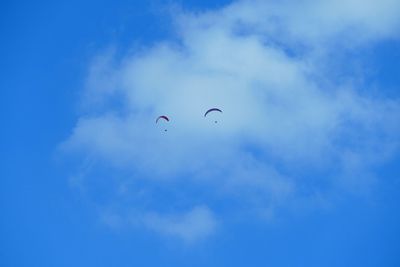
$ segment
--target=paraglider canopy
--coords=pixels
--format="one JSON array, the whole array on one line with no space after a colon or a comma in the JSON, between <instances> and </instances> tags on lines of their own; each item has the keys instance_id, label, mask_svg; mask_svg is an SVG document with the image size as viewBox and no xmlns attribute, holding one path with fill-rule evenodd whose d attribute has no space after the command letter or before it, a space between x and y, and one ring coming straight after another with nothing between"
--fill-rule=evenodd
<instances>
[{"instance_id":1,"label":"paraglider canopy","mask_svg":"<svg viewBox=\"0 0 400 267\"><path fill-rule=\"evenodd\" d=\"M169 118L167 116L161 115L163 116L159 116L156 120L156 122L157 124L160 119L165 119L163 120L169 121Z\"/></svg>"},{"instance_id":2,"label":"paraglider canopy","mask_svg":"<svg viewBox=\"0 0 400 267\"><path fill-rule=\"evenodd\" d=\"M208 113L215 111L221 112L222 114L222 110L218 108L212 108L208 110L207 110L205 114L204 113L204 117L206 117Z\"/></svg>"}]
</instances>

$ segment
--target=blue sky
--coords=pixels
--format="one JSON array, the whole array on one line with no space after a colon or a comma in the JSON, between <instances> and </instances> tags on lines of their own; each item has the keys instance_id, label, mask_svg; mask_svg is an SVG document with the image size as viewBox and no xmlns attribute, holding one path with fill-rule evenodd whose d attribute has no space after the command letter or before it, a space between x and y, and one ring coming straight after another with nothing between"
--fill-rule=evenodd
<instances>
[{"instance_id":1,"label":"blue sky","mask_svg":"<svg viewBox=\"0 0 400 267\"><path fill-rule=\"evenodd\" d=\"M400 7L396 1L321 1L317 3L306 0L299 3L295 1L142 1L30 2L26 1L2 2L0 6L1 131L0 216L0 266L400 266L400 215L398 209L400 201L400 93ZM204 110L216 106L223 109L223 114L213 114L219 123L203 118ZM160 127L154 123L155 117L162 114L170 116L171 122Z\"/></svg>"}]
</instances>

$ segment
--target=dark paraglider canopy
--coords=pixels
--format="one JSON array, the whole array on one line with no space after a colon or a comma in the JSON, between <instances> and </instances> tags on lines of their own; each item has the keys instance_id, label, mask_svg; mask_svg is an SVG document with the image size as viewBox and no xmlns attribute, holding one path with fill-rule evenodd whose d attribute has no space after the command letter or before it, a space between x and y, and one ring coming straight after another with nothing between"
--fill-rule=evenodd
<instances>
[{"instance_id":1,"label":"dark paraglider canopy","mask_svg":"<svg viewBox=\"0 0 400 267\"><path fill-rule=\"evenodd\" d=\"M204 113L204 117L206 117L208 113L215 111L221 112L222 114L222 110L218 108L212 108L208 110L207 110L205 114Z\"/></svg>"},{"instance_id":2,"label":"dark paraglider canopy","mask_svg":"<svg viewBox=\"0 0 400 267\"><path fill-rule=\"evenodd\" d=\"M169 118L167 116L163 115L161 116L159 116L156 120L156 122L157 124L160 119L165 119L163 120L169 121Z\"/></svg>"}]
</instances>

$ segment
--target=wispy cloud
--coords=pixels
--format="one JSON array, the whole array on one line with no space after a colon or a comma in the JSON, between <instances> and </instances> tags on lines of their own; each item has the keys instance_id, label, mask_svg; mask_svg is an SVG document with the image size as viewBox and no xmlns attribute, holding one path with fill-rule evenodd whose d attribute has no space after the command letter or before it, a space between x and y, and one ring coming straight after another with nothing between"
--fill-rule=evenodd
<instances>
[{"instance_id":1,"label":"wispy cloud","mask_svg":"<svg viewBox=\"0 0 400 267\"><path fill-rule=\"evenodd\" d=\"M143 209L141 221L151 229L164 234L173 235L190 242L213 232L216 224L212 210L215 205L224 213L249 211L262 215L273 214L275 210L292 205L296 200L328 198L332 192L365 190L376 178L373 171L375 166L398 152L400 127L396 122L399 118L400 108L398 101L373 97L368 94L368 86L358 82L340 69L348 63L331 55L343 55L349 50L389 38L398 38L400 3L390 0L365 2L354 0L350 1L239 1L222 9L199 14L180 11L175 16L178 41L164 41L118 60L112 52L99 55L92 65L83 101L89 109L79 120L70 138L63 144L64 148L93 157L117 171L123 172L124 179L118 179L114 183L136 184L145 198L130 200L129 205ZM220 107L223 111L218 124L202 116L210 107ZM166 133L155 124L155 117L167 114L171 119ZM169 195L168 202L147 200L160 192ZM172 212L149 212L167 207L174 207ZM115 192L117 200L122 195ZM119 206L127 205L124 200Z\"/></svg>"},{"instance_id":2,"label":"wispy cloud","mask_svg":"<svg viewBox=\"0 0 400 267\"><path fill-rule=\"evenodd\" d=\"M217 223L211 211L206 206L196 206L190 211L180 214L172 214L162 215L158 213L148 213L141 217L144 225L145 226L162 234L167 235L177 236L186 242L190 243L206 237L214 232Z\"/></svg>"}]
</instances>

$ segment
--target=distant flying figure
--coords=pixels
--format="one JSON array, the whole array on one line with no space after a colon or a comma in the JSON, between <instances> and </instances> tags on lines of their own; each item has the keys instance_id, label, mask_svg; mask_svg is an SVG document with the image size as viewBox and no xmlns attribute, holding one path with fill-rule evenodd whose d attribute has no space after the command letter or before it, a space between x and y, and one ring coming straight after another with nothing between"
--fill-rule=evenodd
<instances>
[{"instance_id":1,"label":"distant flying figure","mask_svg":"<svg viewBox=\"0 0 400 267\"><path fill-rule=\"evenodd\" d=\"M222 110L218 108L212 108L208 110L207 110L205 114L204 113L204 117L208 117L206 116L211 112L218 112L222 113ZM214 122L217 123L216 119Z\"/></svg>"},{"instance_id":2,"label":"distant flying figure","mask_svg":"<svg viewBox=\"0 0 400 267\"><path fill-rule=\"evenodd\" d=\"M156 120L156 125L158 123L160 119L164 120L168 122L169 122L169 118L167 116L163 115L161 116L159 116ZM167 129L163 130L166 131L167 131Z\"/></svg>"}]
</instances>

